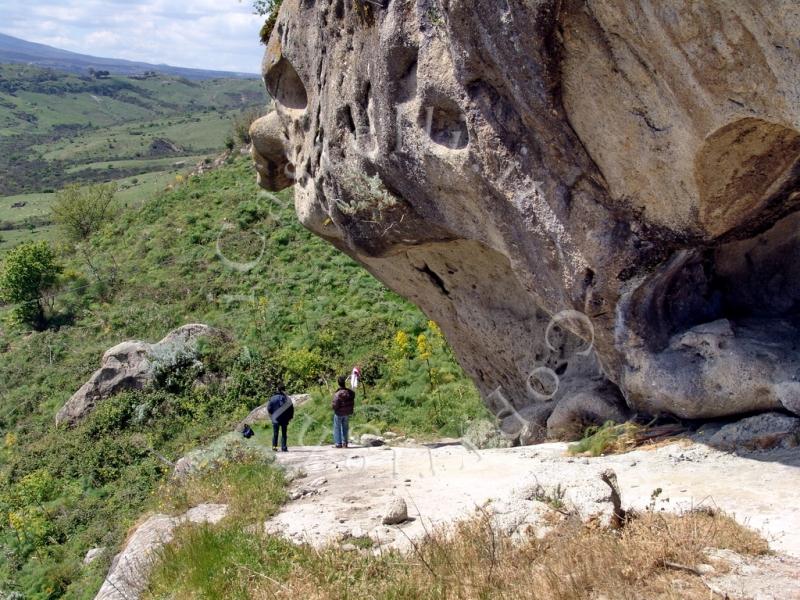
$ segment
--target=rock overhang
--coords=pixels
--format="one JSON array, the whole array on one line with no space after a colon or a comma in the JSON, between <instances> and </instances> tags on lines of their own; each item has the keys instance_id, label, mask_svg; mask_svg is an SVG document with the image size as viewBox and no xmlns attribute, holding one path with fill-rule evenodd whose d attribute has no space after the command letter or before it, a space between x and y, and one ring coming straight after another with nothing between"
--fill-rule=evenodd
<instances>
[{"instance_id":1,"label":"rock overhang","mask_svg":"<svg viewBox=\"0 0 800 600\"><path fill-rule=\"evenodd\" d=\"M297 213L306 226L358 260L395 291L411 299L440 324L459 360L499 416L556 413L553 432L571 418L578 424L634 412L696 418L778 408L797 410L800 287L795 283L800 245L794 224L800 196L799 69L800 9L789 4L715 2L661 6L617 0L515 3L480 0L359 2L286 0L264 57L264 77L277 110L254 125L254 152L262 186L279 190L294 181Z\"/></svg>"}]
</instances>

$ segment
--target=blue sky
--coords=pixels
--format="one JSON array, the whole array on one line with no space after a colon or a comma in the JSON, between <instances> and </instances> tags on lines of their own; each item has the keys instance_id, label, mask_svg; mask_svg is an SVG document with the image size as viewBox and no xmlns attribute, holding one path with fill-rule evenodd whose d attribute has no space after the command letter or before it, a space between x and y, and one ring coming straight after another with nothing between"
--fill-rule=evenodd
<instances>
[{"instance_id":1,"label":"blue sky","mask_svg":"<svg viewBox=\"0 0 800 600\"><path fill-rule=\"evenodd\" d=\"M80 53L189 67L259 73L263 51L257 35L264 19L253 14L250 0L0 0L0 32L32 41Z\"/></svg>"}]
</instances>

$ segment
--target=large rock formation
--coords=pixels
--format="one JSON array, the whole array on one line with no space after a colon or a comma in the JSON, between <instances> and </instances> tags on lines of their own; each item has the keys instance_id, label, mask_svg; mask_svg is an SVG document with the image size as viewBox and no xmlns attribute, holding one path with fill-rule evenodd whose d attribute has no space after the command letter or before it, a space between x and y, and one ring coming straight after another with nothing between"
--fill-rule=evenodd
<instances>
[{"instance_id":1,"label":"large rock formation","mask_svg":"<svg viewBox=\"0 0 800 600\"><path fill-rule=\"evenodd\" d=\"M223 337L222 332L204 324L187 324L171 331L160 341L153 344L137 340L123 342L107 350L102 357L100 368L94 372L88 381L76 391L58 412L56 416L56 424L75 425L94 409L97 403L121 391L133 389L142 389L153 383L159 368L168 369L184 358L193 357L199 339L206 337Z\"/></svg>"},{"instance_id":2,"label":"large rock formation","mask_svg":"<svg viewBox=\"0 0 800 600\"><path fill-rule=\"evenodd\" d=\"M296 210L303 224L365 265L372 273L438 321L461 362L504 423L503 431L531 432L525 413L559 431L574 432L578 424L636 412L701 418L777 409L800 411L800 233L800 45L800 5L789 0L650 3L624 0L284 0L263 64L265 82L277 110L254 124L254 155L261 185L275 191L294 183Z\"/></svg>"}]
</instances>

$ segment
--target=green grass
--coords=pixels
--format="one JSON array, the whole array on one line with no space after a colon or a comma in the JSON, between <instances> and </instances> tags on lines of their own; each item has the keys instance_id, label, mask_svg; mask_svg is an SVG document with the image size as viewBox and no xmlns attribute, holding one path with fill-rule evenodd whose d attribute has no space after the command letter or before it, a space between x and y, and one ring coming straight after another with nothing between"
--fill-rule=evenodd
<instances>
[{"instance_id":1,"label":"green grass","mask_svg":"<svg viewBox=\"0 0 800 600\"><path fill-rule=\"evenodd\" d=\"M109 165L114 168L122 168L137 167L145 169L149 171L169 170L171 168L183 168L190 167L194 165L205 157L205 155L190 155L176 157L172 156L158 159L131 159L102 161L91 163L87 163L68 168L68 172L75 172L85 169L100 169L109 168Z\"/></svg>"},{"instance_id":2,"label":"green grass","mask_svg":"<svg viewBox=\"0 0 800 600\"><path fill-rule=\"evenodd\" d=\"M50 208L54 195L53 193L37 193L33 194L25 194L13 196L8 196L0 198L0 221L21 221L30 217L35 217L48 216L50 212ZM11 208L14 203L25 203L25 206L20 208Z\"/></svg>"},{"instance_id":3,"label":"green grass","mask_svg":"<svg viewBox=\"0 0 800 600\"><path fill-rule=\"evenodd\" d=\"M57 238L57 232L54 225L46 225L44 226L38 226L31 229L24 228L0 231L0 258L8 250L25 241L39 241L43 240L50 241L55 241Z\"/></svg>"},{"instance_id":4,"label":"green grass","mask_svg":"<svg viewBox=\"0 0 800 600\"><path fill-rule=\"evenodd\" d=\"M116 549L143 511L158 507L156 490L162 489L170 470L158 456L175 460L188 451L211 442L269 397L275 377L286 379L291 392L311 392L314 401L300 410L290 429L291 442L322 443L330 438L329 399L336 376L360 364L367 387L360 388L353 433L391 429L418 437L458 434L468 421L487 414L472 383L463 375L437 331L415 307L385 288L357 264L305 230L295 219L291 191L281 193L275 205L257 189L249 159L237 158L217 170L178 184L171 175L171 191L156 179L127 190L129 202L113 223L94 235L89 244L94 273L83 258L57 239L65 269L54 307L56 329L33 334L7 321L9 307L0 307L0 553L0 589L22 589L28 598L92 598L108 563L81 567L84 552L99 545ZM214 383L204 388L122 394L106 402L79 427L67 432L54 427L53 415L98 366L104 350L126 339L158 340L171 328L190 322L203 322L229 331L235 340L202 356ZM47 494L30 496L28 477L47 479ZM217 253L218 246L228 261L256 261L251 270L237 271ZM394 338L400 329L409 337L405 346ZM151 196L138 191L146 185L160 190ZM10 525L9 514L16 513L18 529ZM429 349L416 347L421 333Z\"/></svg>"},{"instance_id":5,"label":"green grass","mask_svg":"<svg viewBox=\"0 0 800 600\"><path fill-rule=\"evenodd\" d=\"M46 146L42 155L45 160L70 161L73 165L70 169L87 168L94 163L106 164L111 160L148 160L149 145L156 138L167 139L185 149L184 153L175 155L174 160L180 160L180 156L190 155L195 152L222 148L226 135L231 131L231 121L237 110L220 112L202 112L194 114L140 121L132 125L128 123L66 137L58 142Z\"/></svg>"},{"instance_id":6,"label":"green grass","mask_svg":"<svg viewBox=\"0 0 800 600\"><path fill-rule=\"evenodd\" d=\"M636 434L644 430L642 426L632 422L620 424L609 421L600 426L592 426L587 428L582 439L570 445L568 450L572 454L583 454L593 456L600 456L605 454L626 452L634 447Z\"/></svg>"}]
</instances>

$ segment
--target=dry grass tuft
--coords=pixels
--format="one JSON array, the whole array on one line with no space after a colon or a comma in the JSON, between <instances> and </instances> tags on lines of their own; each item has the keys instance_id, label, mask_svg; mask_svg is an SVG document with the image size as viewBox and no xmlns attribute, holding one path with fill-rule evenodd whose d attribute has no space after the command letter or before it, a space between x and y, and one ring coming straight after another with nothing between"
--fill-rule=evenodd
<instances>
[{"instance_id":1,"label":"dry grass tuft","mask_svg":"<svg viewBox=\"0 0 800 600\"><path fill-rule=\"evenodd\" d=\"M685 427L676 424L654 425L643 425L632 422L620 423L609 421L600 426L591 426L585 430L583 438L568 447L569 454L585 456L598 456L625 453L641 447L654 448L669 443L674 443L683 439L678 436L686 431Z\"/></svg>"},{"instance_id":2,"label":"dry grass tuft","mask_svg":"<svg viewBox=\"0 0 800 600\"><path fill-rule=\"evenodd\" d=\"M588 527L574 518L566 519L544 538L517 545L495 531L487 518L461 524L448 531L434 532L407 557L394 552L374 556L368 552L344 552L334 547L321 552L268 538L256 543L252 536L236 544L237 551L254 542L255 554L240 557L231 565L225 559L205 560L196 556L199 545L192 536L178 539L170 551L171 561L182 557L182 544L192 560L178 560L173 573L161 566L159 578L167 595L174 598L218 597L211 589L176 590L173 583L182 577L192 581L192 564L215 564L226 571L226 597L337 600L344 598L405 599L420 600L522 598L549 600L662 598L671 599L714 598L699 576L691 572L697 564L709 562L703 550L710 547L725 548L744 554L762 554L768 550L763 539L726 516L708 511L694 511L681 516L648 512L633 517L618 531ZM237 593L230 590L230 581L243 582Z\"/></svg>"}]
</instances>

